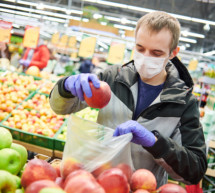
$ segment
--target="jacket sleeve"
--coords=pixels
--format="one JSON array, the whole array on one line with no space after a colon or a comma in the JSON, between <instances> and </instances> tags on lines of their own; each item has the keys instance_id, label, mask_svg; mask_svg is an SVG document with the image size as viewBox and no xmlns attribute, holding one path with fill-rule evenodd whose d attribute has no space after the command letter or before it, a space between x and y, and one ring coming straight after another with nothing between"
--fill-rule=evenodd
<instances>
[{"instance_id":1,"label":"jacket sleeve","mask_svg":"<svg viewBox=\"0 0 215 193\"><path fill-rule=\"evenodd\" d=\"M169 138L164 138L161 134L157 132L157 137L158 139L154 146L144 149L146 149L153 155L159 165L160 164L174 180L185 182L183 183L187 184L197 184L201 180L205 173L207 168L206 150L206 146L203 132L202 127L199 121L199 114L197 101L193 99L184 112L181 118L181 124L178 128L181 134L181 145L176 143L173 139Z\"/></svg>"},{"instance_id":2,"label":"jacket sleeve","mask_svg":"<svg viewBox=\"0 0 215 193\"><path fill-rule=\"evenodd\" d=\"M78 97L73 96L70 92L66 91L64 87L64 81L65 81L67 77L64 77L57 82L53 88L49 96L49 102L52 109L56 114L61 114L63 115L73 113L78 111L86 107L87 107L87 105L84 101L80 101L78 98Z\"/></svg>"},{"instance_id":3,"label":"jacket sleeve","mask_svg":"<svg viewBox=\"0 0 215 193\"><path fill-rule=\"evenodd\" d=\"M41 50L39 52L39 56L38 60L32 60L29 66L36 66L41 69L45 68L47 65L48 61L50 57L50 53L48 49L49 48L43 47L41 47Z\"/></svg>"}]
</instances>

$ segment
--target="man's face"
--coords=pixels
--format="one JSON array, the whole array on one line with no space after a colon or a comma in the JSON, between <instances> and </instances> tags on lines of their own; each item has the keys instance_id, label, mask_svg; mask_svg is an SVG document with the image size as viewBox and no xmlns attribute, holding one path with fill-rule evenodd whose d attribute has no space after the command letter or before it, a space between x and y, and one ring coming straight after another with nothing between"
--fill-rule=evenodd
<instances>
[{"instance_id":1,"label":"man's face","mask_svg":"<svg viewBox=\"0 0 215 193\"><path fill-rule=\"evenodd\" d=\"M152 32L146 27L140 27L136 35L136 50L146 56L151 57L166 58L165 62L167 62L170 56L170 46L172 38L170 31L166 29L163 29L159 32Z\"/></svg>"}]
</instances>

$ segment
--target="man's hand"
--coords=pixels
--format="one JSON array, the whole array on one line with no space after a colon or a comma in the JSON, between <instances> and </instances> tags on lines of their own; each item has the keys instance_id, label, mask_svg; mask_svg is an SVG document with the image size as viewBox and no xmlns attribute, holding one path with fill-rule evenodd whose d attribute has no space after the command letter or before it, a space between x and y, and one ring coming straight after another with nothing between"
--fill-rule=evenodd
<instances>
[{"instance_id":1,"label":"man's hand","mask_svg":"<svg viewBox=\"0 0 215 193\"><path fill-rule=\"evenodd\" d=\"M30 61L29 60L25 60L21 59L20 61L19 59L19 63L25 67L28 67L30 63Z\"/></svg>"},{"instance_id":2,"label":"man's hand","mask_svg":"<svg viewBox=\"0 0 215 193\"><path fill-rule=\"evenodd\" d=\"M147 147L149 147L153 146L156 141L156 138L153 133L149 131L144 127L137 122L137 121L130 120L126 122L119 125L114 132L113 136L119 136L124 134L131 133L133 134L133 138L131 142Z\"/></svg>"},{"instance_id":3,"label":"man's hand","mask_svg":"<svg viewBox=\"0 0 215 193\"><path fill-rule=\"evenodd\" d=\"M85 93L88 98L92 97L92 93L90 88L89 81L90 81L93 83L94 87L99 88L100 86L100 82L98 78L95 74L85 73L81 73L83 74L74 75L70 76L65 80L64 85L65 89L70 92L75 96L76 96L82 101L84 101L83 91Z\"/></svg>"}]
</instances>

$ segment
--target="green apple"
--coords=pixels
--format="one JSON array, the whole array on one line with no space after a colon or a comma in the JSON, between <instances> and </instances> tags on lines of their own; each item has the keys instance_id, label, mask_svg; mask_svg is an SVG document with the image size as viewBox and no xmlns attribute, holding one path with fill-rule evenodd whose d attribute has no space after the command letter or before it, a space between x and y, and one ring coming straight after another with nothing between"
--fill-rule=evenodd
<instances>
[{"instance_id":1,"label":"green apple","mask_svg":"<svg viewBox=\"0 0 215 193\"><path fill-rule=\"evenodd\" d=\"M0 170L5 170L11 173L12 174L17 175L18 173L21 169L21 157L19 153L15 150L10 148L5 148L1 150L0 151Z\"/></svg>"},{"instance_id":2,"label":"green apple","mask_svg":"<svg viewBox=\"0 0 215 193\"><path fill-rule=\"evenodd\" d=\"M24 190L22 189L16 189L15 193L24 193Z\"/></svg>"},{"instance_id":3,"label":"green apple","mask_svg":"<svg viewBox=\"0 0 215 193\"><path fill-rule=\"evenodd\" d=\"M9 148L11 146L12 142L13 139L11 133L8 131L9 130L3 127L0 127L0 150L4 148Z\"/></svg>"},{"instance_id":4,"label":"green apple","mask_svg":"<svg viewBox=\"0 0 215 193\"><path fill-rule=\"evenodd\" d=\"M21 168L23 168L23 167L27 161L28 155L27 149L23 146L19 144L13 143L12 143L10 148L15 150L20 154L21 158Z\"/></svg>"},{"instance_id":5,"label":"green apple","mask_svg":"<svg viewBox=\"0 0 215 193\"><path fill-rule=\"evenodd\" d=\"M13 175L14 178L16 182L16 189L22 188L21 187L21 178L15 175Z\"/></svg>"},{"instance_id":6,"label":"green apple","mask_svg":"<svg viewBox=\"0 0 215 193\"><path fill-rule=\"evenodd\" d=\"M40 190L39 193L66 193L63 189L55 188L44 188Z\"/></svg>"},{"instance_id":7,"label":"green apple","mask_svg":"<svg viewBox=\"0 0 215 193\"><path fill-rule=\"evenodd\" d=\"M15 179L14 179L12 174L7 171L1 170L0 171L0 192L5 193L14 193L16 189L16 183Z\"/></svg>"}]
</instances>

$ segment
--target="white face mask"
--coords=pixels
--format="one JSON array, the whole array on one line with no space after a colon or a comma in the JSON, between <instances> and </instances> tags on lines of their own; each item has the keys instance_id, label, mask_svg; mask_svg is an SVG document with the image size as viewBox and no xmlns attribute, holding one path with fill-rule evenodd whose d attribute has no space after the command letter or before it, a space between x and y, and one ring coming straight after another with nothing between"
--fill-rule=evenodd
<instances>
[{"instance_id":1,"label":"white face mask","mask_svg":"<svg viewBox=\"0 0 215 193\"><path fill-rule=\"evenodd\" d=\"M134 64L140 76L140 77L149 79L157 75L158 74L165 68L166 64L164 64L166 58L162 58L152 57L145 56L139 52L135 50L134 51Z\"/></svg>"}]
</instances>

